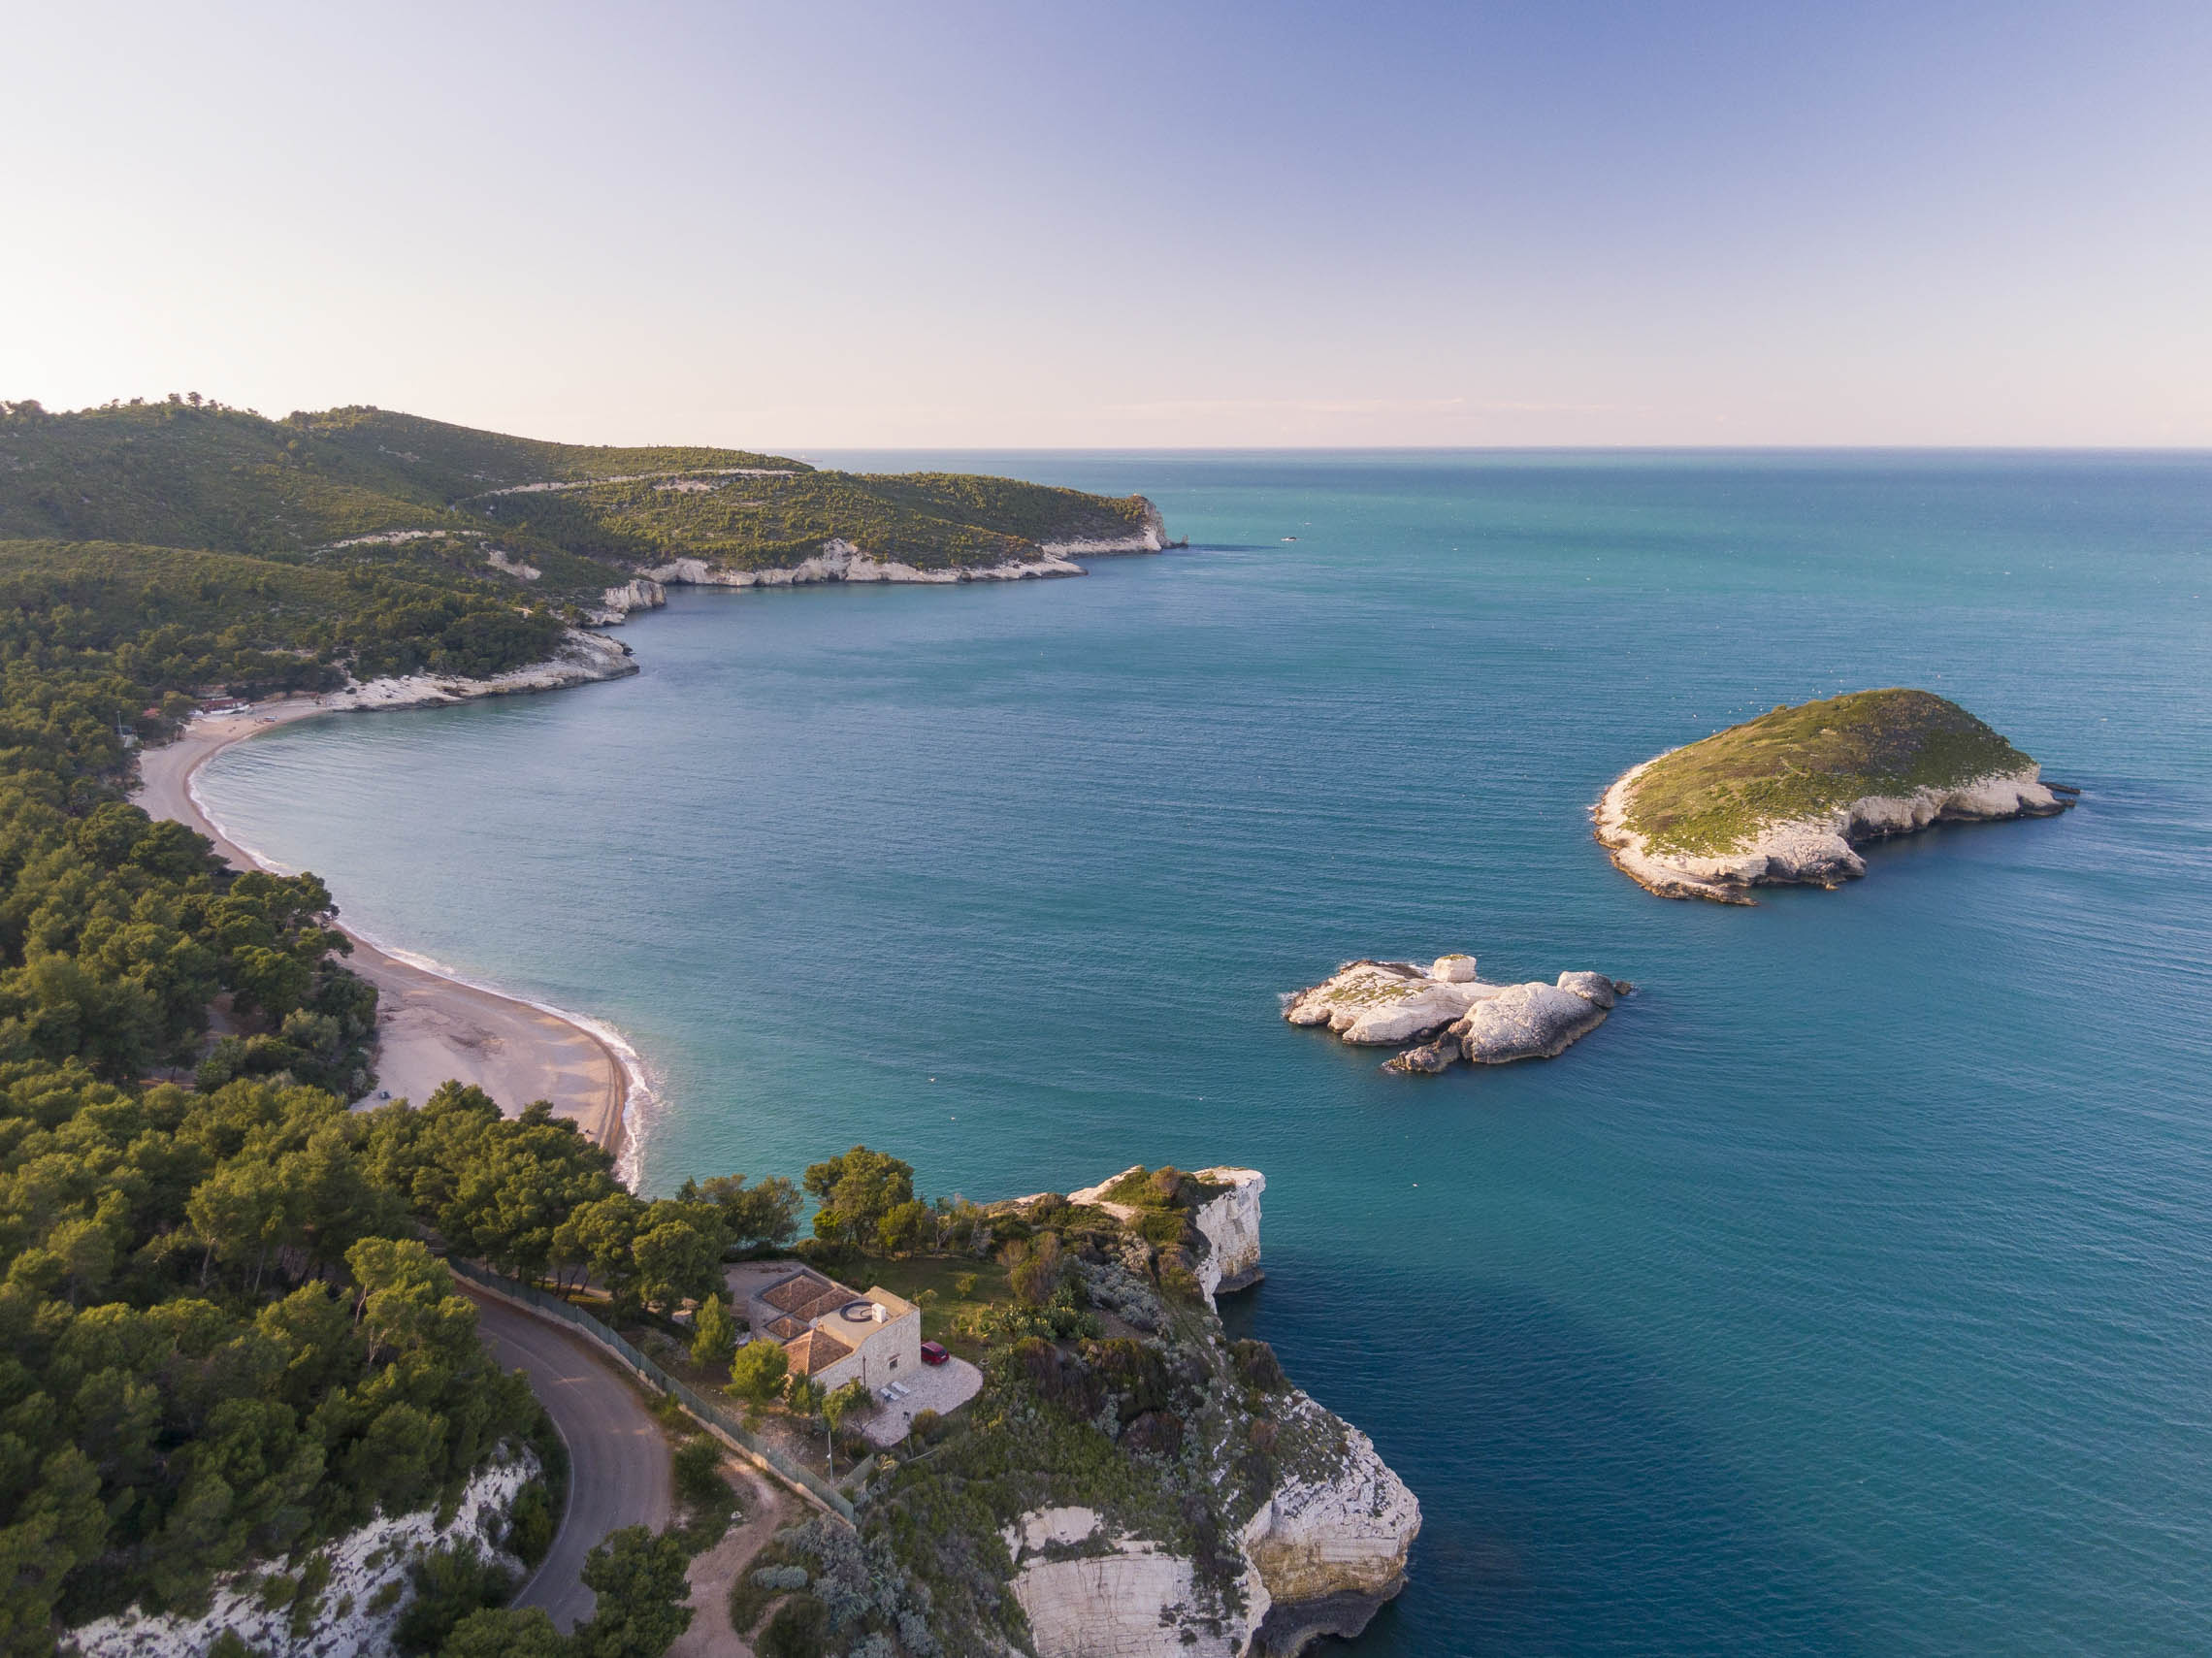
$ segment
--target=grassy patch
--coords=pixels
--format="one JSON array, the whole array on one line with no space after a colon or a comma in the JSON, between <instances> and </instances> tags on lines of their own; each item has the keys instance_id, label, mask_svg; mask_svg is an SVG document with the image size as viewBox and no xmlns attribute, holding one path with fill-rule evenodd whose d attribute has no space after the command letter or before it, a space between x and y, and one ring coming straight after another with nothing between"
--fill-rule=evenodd
<instances>
[{"instance_id":1,"label":"grassy patch","mask_svg":"<svg viewBox=\"0 0 2212 1658\"><path fill-rule=\"evenodd\" d=\"M1780 708L1665 756L1647 768L1630 791L1625 821L1657 851L1710 856L1733 851L1766 825L1822 814L1865 796L1909 794L1918 789L1953 787L1983 776L2024 768L2033 762L1987 725L1955 703L1922 691L1887 688Z\"/></svg>"},{"instance_id":2,"label":"grassy patch","mask_svg":"<svg viewBox=\"0 0 2212 1658\"><path fill-rule=\"evenodd\" d=\"M1139 1166L1120 1177L1099 1194L1102 1200L1130 1207L1195 1210L1232 1189L1231 1186L1207 1181L1167 1164L1155 1171Z\"/></svg>"},{"instance_id":3,"label":"grassy patch","mask_svg":"<svg viewBox=\"0 0 2212 1658\"><path fill-rule=\"evenodd\" d=\"M930 1255L897 1259L863 1255L843 1271L857 1287L879 1285L923 1306L923 1335L973 1360L981 1354L981 1344L958 1329L983 1309L1013 1300L1006 1268L995 1261L960 1255ZM923 1304L924 1293L934 1291L934 1299Z\"/></svg>"}]
</instances>

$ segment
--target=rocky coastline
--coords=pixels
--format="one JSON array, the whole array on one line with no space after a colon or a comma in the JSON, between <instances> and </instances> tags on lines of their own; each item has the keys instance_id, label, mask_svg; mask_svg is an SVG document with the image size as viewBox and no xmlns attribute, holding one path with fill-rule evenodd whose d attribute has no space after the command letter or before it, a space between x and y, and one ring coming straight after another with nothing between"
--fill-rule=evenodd
<instances>
[{"instance_id":1,"label":"rocky coastline","mask_svg":"<svg viewBox=\"0 0 2212 1658\"><path fill-rule=\"evenodd\" d=\"M1553 983L1490 984L1478 979L1476 957L1456 953L1438 958L1426 968L1414 963L1364 959L1346 964L1327 980L1286 996L1283 1017L1294 1026L1326 1026L1348 1045L1405 1047L1382 1068L1397 1074L1436 1074L1458 1062L1497 1064L1555 1057L1604 1023L1629 986L1591 971L1563 971Z\"/></svg>"},{"instance_id":2,"label":"rocky coastline","mask_svg":"<svg viewBox=\"0 0 2212 1658\"><path fill-rule=\"evenodd\" d=\"M1010 1516L1002 1536L1016 1569L1011 1590L1025 1611L1038 1658L1290 1658L1325 1635L1354 1637L1406 1585L1408 1553L1421 1524L1420 1505L1364 1434L1283 1378L1270 1353L1227 1341L1215 1298L1259 1281L1261 1172L1216 1166L1185 1177L1197 1195L1187 1208L1200 1299L1181 1314L1155 1291L1162 1251L1143 1241L1143 1222L1162 1210L1107 1195L1148 1175L1142 1165L1069 1194L1066 1203L1110 1214L1124 1224L1121 1247L1082 1266L1090 1302L1149 1336L1187 1390L1180 1474L1191 1500L1211 1505L1220 1540L1212 1560L1118 1523L1106 1508L1073 1504ZM1248 1465L1255 1444L1273 1472L1260 1490L1241 1485L1231 1464Z\"/></svg>"},{"instance_id":3,"label":"rocky coastline","mask_svg":"<svg viewBox=\"0 0 2212 1658\"><path fill-rule=\"evenodd\" d=\"M430 673L384 677L365 682L349 679L343 688L316 696L313 707L326 711L379 711L448 705L499 696L538 693L629 676L640 671L631 649L620 642L576 627L567 630L552 658L484 678Z\"/></svg>"},{"instance_id":4,"label":"rocky coastline","mask_svg":"<svg viewBox=\"0 0 2212 1658\"><path fill-rule=\"evenodd\" d=\"M963 583L1079 576L1088 573L1078 560L1091 557L1160 553L1170 545L1158 508L1148 501L1143 504L1144 528L1133 536L1106 538L1046 540L1035 544L1035 557L1005 560L995 564L927 568L876 556L842 536L825 539L816 553L795 565L764 568L726 566L698 557L680 557L639 568L633 581L606 588L586 619L594 625L616 625L633 612L664 606L669 586L777 588L830 583L952 585Z\"/></svg>"},{"instance_id":5,"label":"rocky coastline","mask_svg":"<svg viewBox=\"0 0 2212 1658\"><path fill-rule=\"evenodd\" d=\"M1638 778L1670 756L1661 755L1621 774L1592 809L1595 837L1606 846L1615 866L1658 896L1742 905L1756 903L1748 890L1757 886L1812 885L1832 890L1868 872L1855 845L1916 832L1943 823L1987 823L2056 815L2069 808L2073 791L2044 783L2035 764L1941 787L1925 787L1901 796L1868 795L1820 813L1767 823L1725 853L1706 857L1655 848L1628 824L1630 802Z\"/></svg>"}]
</instances>

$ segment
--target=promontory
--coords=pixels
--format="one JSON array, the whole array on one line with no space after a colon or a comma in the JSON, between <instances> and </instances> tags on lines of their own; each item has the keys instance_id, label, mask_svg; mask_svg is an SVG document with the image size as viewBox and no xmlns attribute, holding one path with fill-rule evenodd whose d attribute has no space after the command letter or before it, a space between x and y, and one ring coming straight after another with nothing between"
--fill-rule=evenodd
<instances>
[{"instance_id":1,"label":"promontory","mask_svg":"<svg viewBox=\"0 0 2212 1658\"><path fill-rule=\"evenodd\" d=\"M1622 871L1658 895L1748 905L1748 889L1761 885L1805 884L1833 888L1867 872L1854 844L1920 830L1938 823L1986 822L2061 813L2079 791L2042 782L2038 764L1968 710L1926 691L1890 687L1783 707L1637 765L1614 781L1593 810L1597 836Z\"/></svg>"}]
</instances>

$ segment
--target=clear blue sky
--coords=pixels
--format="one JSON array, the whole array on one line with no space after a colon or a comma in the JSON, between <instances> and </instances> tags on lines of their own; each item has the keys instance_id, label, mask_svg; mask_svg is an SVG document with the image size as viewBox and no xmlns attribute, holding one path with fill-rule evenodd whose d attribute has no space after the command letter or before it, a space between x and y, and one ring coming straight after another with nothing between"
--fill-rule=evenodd
<instances>
[{"instance_id":1,"label":"clear blue sky","mask_svg":"<svg viewBox=\"0 0 2212 1658\"><path fill-rule=\"evenodd\" d=\"M0 64L11 165L0 285L0 393L60 406L187 388L269 412L358 401L556 438L810 446L1372 443L2212 443L2212 4L2094 4L946 5L304 6L18 7Z\"/></svg>"}]
</instances>

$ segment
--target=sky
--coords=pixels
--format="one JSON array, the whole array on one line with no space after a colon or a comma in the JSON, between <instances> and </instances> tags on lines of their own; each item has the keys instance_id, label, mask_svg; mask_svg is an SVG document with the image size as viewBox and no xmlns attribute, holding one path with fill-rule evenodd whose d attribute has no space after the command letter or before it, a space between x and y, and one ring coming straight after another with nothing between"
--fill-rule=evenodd
<instances>
[{"instance_id":1,"label":"sky","mask_svg":"<svg viewBox=\"0 0 2212 1658\"><path fill-rule=\"evenodd\" d=\"M359 403L567 440L810 447L1427 445L2212 445L2212 4L1836 3L1032 4L265 5L16 3L0 66L11 167L0 254L0 395L64 407L186 389L268 413Z\"/></svg>"}]
</instances>

